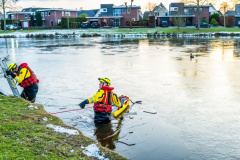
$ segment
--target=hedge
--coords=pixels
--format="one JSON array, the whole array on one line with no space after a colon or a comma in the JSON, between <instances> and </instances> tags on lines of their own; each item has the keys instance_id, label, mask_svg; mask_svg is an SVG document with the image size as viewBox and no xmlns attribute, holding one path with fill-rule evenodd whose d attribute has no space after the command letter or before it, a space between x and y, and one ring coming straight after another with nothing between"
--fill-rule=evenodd
<instances>
[{"instance_id":1,"label":"hedge","mask_svg":"<svg viewBox=\"0 0 240 160\"><path fill-rule=\"evenodd\" d=\"M132 21L132 26L146 26L147 28L148 24L148 21ZM127 21L126 24L126 26L130 26L130 21Z\"/></svg>"},{"instance_id":2,"label":"hedge","mask_svg":"<svg viewBox=\"0 0 240 160\"><path fill-rule=\"evenodd\" d=\"M62 17L61 20L61 24L62 28L68 28L68 18L69 20L69 27L72 28L79 28L81 27L81 23L84 22L88 21L87 20L86 18L82 17L78 17L70 18Z\"/></svg>"}]
</instances>

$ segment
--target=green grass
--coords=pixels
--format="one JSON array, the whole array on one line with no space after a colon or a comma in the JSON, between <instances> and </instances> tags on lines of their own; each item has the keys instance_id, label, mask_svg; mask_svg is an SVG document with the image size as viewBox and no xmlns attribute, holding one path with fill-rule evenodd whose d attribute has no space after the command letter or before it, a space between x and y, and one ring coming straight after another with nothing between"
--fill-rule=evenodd
<instances>
[{"instance_id":1,"label":"green grass","mask_svg":"<svg viewBox=\"0 0 240 160\"><path fill-rule=\"evenodd\" d=\"M238 28L202 28L199 30L196 28L180 28L179 32L177 28L136 28L132 29L126 28L112 28L110 29L68 29L50 30L52 29L46 30L23 30L11 31L3 32L5 31L0 31L0 34L12 33L16 32L17 33L30 33L39 32L42 34L44 34L46 32L51 31L59 33L67 31L68 33L72 33L75 32L76 34L81 33L90 33L109 34L149 34L160 33L158 34L165 33L184 33L188 34L197 33L204 33L223 32L240 32L240 29Z\"/></svg>"},{"instance_id":2,"label":"green grass","mask_svg":"<svg viewBox=\"0 0 240 160\"><path fill-rule=\"evenodd\" d=\"M44 121L42 117L28 119L4 123L0 123L0 159L40 159L38 160L47 159L94 159L86 156L82 151L81 146L85 147L95 142L91 139L84 136L80 133L80 135L72 135L60 133L56 132L51 129L46 127L46 124L52 124L68 128L72 127L65 126L62 121L58 118L54 116L47 116L48 121ZM0 122L6 121L39 115L47 114L41 105L33 104L38 106L39 109L35 109L27 107L32 103L20 98L12 97L7 97L0 94L0 109L1 111ZM117 153L98 145L99 149L104 153L106 158L113 159L126 159ZM71 152L72 149L75 152Z\"/></svg>"}]
</instances>

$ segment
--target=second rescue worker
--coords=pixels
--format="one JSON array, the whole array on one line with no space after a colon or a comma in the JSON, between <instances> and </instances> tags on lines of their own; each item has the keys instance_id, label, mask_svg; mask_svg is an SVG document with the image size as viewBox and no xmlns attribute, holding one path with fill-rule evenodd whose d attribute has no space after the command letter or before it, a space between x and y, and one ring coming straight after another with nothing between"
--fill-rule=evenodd
<instances>
[{"instance_id":1,"label":"second rescue worker","mask_svg":"<svg viewBox=\"0 0 240 160\"><path fill-rule=\"evenodd\" d=\"M86 104L89 104L94 103L94 104L93 108L95 113L94 116L94 121L98 123L101 122L106 122L110 120L111 113L112 109L112 104L113 102L116 107L121 107L121 104L119 99L118 99L116 94L114 94L112 90L114 89L114 87L110 87L111 83L111 82L108 78L102 77L104 78L98 78L99 82L100 80L99 88L100 88L96 94L91 98L89 98L85 100L79 104L81 108L84 108Z\"/></svg>"},{"instance_id":2,"label":"second rescue worker","mask_svg":"<svg viewBox=\"0 0 240 160\"><path fill-rule=\"evenodd\" d=\"M11 63L8 67L9 70L6 71L8 75L11 75L13 79L15 79L20 85L20 86L24 88L23 92L21 93L21 97L32 102L34 102L38 91L38 85L39 81L36 76L30 68L29 68L27 63L23 63L18 66L17 65L16 63Z\"/></svg>"}]
</instances>

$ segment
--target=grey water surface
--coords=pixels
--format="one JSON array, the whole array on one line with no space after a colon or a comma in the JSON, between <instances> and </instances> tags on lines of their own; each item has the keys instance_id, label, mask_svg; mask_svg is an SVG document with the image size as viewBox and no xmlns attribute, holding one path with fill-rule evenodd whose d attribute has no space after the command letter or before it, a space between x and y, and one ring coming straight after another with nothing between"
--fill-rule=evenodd
<instances>
[{"instance_id":1,"label":"grey water surface","mask_svg":"<svg viewBox=\"0 0 240 160\"><path fill-rule=\"evenodd\" d=\"M184 38L132 39L108 38L80 38L36 39L19 38L11 39L0 39L0 58L9 55L10 63L14 62L18 63L27 62L29 66L36 74L40 80L39 89L36 102L42 104L49 113L78 109L77 104L96 93L98 89L98 77L108 77L112 82L112 86L115 87L114 92L119 95L123 94L129 96L133 102L141 100L142 104L131 104L126 113L106 124L95 125L93 121L93 113L92 108L71 112L56 114L65 124L77 128L85 135L96 140L103 145L133 160L143 160L147 159L156 160L177 160L181 159L188 160L201 160L240 159L240 108L239 104L240 98L240 39L234 39ZM0 88L6 92L11 93L8 83L1 74L0 83ZM190 59L190 52L194 55L194 59Z\"/></svg>"}]
</instances>

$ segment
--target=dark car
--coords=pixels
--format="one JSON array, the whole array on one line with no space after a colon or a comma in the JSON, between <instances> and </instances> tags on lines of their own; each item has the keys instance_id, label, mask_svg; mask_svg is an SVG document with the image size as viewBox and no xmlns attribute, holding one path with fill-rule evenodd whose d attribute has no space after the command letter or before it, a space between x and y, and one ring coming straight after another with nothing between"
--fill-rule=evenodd
<instances>
[{"instance_id":1,"label":"dark car","mask_svg":"<svg viewBox=\"0 0 240 160\"><path fill-rule=\"evenodd\" d=\"M91 28L99 28L100 26L97 22L93 22L91 25Z\"/></svg>"},{"instance_id":2,"label":"dark car","mask_svg":"<svg viewBox=\"0 0 240 160\"><path fill-rule=\"evenodd\" d=\"M21 26L19 26L16 24L9 24L11 25L6 25L6 29L9 30L14 30L21 29Z\"/></svg>"},{"instance_id":3,"label":"dark car","mask_svg":"<svg viewBox=\"0 0 240 160\"><path fill-rule=\"evenodd\" d=\"M90 28L91 25L89 24L91 23L85 22L84 21L81 25L81 28Z\"/></svg>"},{"instance_id":4,"label":"dark car","mask_svg":"<svg viewBox=\"0 0 240 160\"><path fill-rule=\"evenodd\" d=\"M8 30L12 30L17 29L12 25L6 25L6 29Z\"/></svg>"},{"instance_id":5,"label":"dark car","mask_svg":"<svg viewBox=\"0 0 240 160\"><path fill-rule=\"evenodd\" d=\"M21 26L19 26L16 24L12 24L14 27L14 29L21 29Z\"/></svg>"},{"instance_id":6,"label":"dark car","mask_svg":"<svg viewBox=\"0 0 240 160\"><path fill-rule=\"evenodd\" d=\"M168 27L168 22L166 21L162 21L161 26L162 27Z\"/></svg>"},{"instance_id":7,"label":"dark car","mask_svg":"<svg viewBox=\"0 0 240 160\"><path fill-rule=\"evenodd\" d=\"M210 24L203 22L200 23L200 28L210 28L212 26ZM196 25L196 29L198 26L198 22Z\"/></svg>"}]
</instances>

